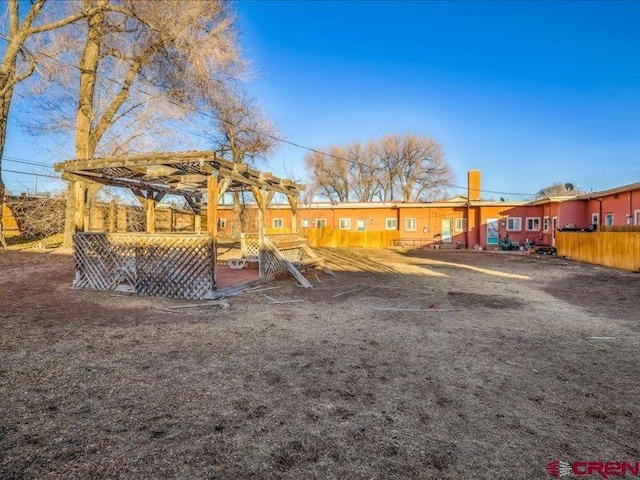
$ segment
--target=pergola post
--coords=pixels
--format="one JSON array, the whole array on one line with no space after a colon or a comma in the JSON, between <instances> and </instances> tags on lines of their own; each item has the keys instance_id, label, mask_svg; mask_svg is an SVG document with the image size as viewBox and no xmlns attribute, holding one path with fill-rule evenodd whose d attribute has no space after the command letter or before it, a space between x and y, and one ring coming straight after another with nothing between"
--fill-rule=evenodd
<instances>
[{"instance_id":1,"label":"pergola post","mask_svg":"<svg viewBox=\"0 0 640 480\"><path fill-rule=\"evenodd\" d=\"M253 186L251 189L258 206L258 235L259 257L260 277L264 276L265 273L264 268L265 265L264 260L264 253L266 249L265 243L266 231L266 211L268 206L272 199L275 192L262 189Z\"/></svg>"},{"instance_id":2,"label":"pergola post","mask_svg":"<svg viewBox=\"0 0 640 480\"><path fill-rule=\"evenodd\" d=\"M265 273L264 266L265 232L266 228L265 227L266 207L265 200L263 193L258 187L252 187L251 189L258 206L258 237L259 259L259 273L260 277L263 277Z\"/></svg>"},{"instance_id":3,"label":"pergola post","mask_svg":"<svg viewBox=\"0 0 640 480\"><path fill-rule=\"evenodd\" d=\"M291 195L286 195L291 208L291 233L297 234L297 226L298 200L297 196Z\"/></svg>"},{"instance_id":4,"label":"pergola post","mask_svg":"<svg viewBox=\"0 0 640 480\"><path fill-rule=\"evenodd\" d=\"M213 251L213 277L214 285L217 285L217 270L216 265L218 222L218 211L217 207L219 195L218 192L218 180L216 176L210 175L207 179L207 232L212 241Z\"/></svg>"},{"instance_id":5,"label":"pergola post","mask_svg":"<svg viewBox=\"0 0 640 480\"><path fill-rule=\"evenodd\" d=\"M151 234L155 233L155 205L156 203L152 192L147 192L146 205L146 233Z\"/></svg>"},{"instance_id":6,"label":"pergola post","mask_svg":"<svg viewBox=\"0 0 640 480\"><path fill-rule=\"evenodd\" d=\"M114 199L112 199L109 205L108 216L108 232L113 234L116 230L116 204Z\"/></svg>"},{"instance_id":7,"label":"pergola post","mask_svg":"<svg viewBox=\"0 0 640 480\"><path fill-rule=\"evenodd\" d=\"M85 220L87 216L86 211L87 190L83 182L77 181L74 184L74 198L75 202L74 209L74 233L85 231Z\"/></svg>"},{"instance_id":8,"label":"pergola post","mask_svg":"<svg viewBox=\"0 0 640 480\"><path fill-rule=\"evenodd\" d=\"M207 178L207 232L209 236L211 236L215 243L218 231L218 211L217 207L218 199L218 178L212 175Z\"/></svg>"}]
</instances>

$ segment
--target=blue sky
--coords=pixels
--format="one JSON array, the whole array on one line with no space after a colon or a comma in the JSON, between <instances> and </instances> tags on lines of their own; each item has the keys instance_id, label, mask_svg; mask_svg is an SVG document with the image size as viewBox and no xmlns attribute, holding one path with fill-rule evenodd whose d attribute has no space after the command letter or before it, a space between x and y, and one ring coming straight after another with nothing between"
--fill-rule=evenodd
<instances>
[{"instance_id":1,"label":"blue sky","mask_svg":"<svg viewBox=\"0 0 640 480\"><path fill-rule=\"evenodd\" d=\"M532 193L555 181L572 182L589 191L640 181L640 2L395 2L373 1L333 2L289 2L239 1L238 9L243 45L257 75L249 88L288 140L314 147L378 138L386 134L409 132L431 136L443 145L460 184L464 185L468 168L482 169L484 190ZM275 156L270 166L281 174L284 166L303 178L302 158L305 150L284 146Z\"/></svg>"},{"instance_id":2,"label":"blue sky","mask_svg":"<svg viewBox=\"0 0 640 480\"><path fill-rule=\"evenodd\" d=\"M442 144L460 185L465 185L467 169L477 168L483 171L483 188L490 191L532 193L556 181L572 182L585 190L598 190L640 181L640 2L490 2L286 1L238 1L238 21L244 53L256 73L247 86L284 137L296 143L317 148L379 138L387 134L409 132L431 136ZM279 149L266 169L281 175L286 171L298 179L306 179L302 161L305 151L289 145ZM5 155L36 159L45 138L27 139L12 126ZM6 174L8 186L17 191L20 183L32 187L33 179ZM486 193L486 197L517 199L521 196ZM27 167L7 163L4 167L22 170Z\"/></svg>"}]
</instances>

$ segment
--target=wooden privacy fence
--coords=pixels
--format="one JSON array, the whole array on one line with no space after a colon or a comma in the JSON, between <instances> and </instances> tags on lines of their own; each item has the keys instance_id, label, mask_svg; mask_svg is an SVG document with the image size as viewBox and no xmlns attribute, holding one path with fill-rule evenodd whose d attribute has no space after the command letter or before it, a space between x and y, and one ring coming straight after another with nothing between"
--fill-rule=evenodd
<instances>
[{"instance_id":1,"label":"wooden privacy fence","mask_svg":"<svg viewBox=\"0 0 640 480\"><path fill-rule=\"evenodd\" d=\"M4 234L7 238L20 235L20 229L16 220L11 210L7 204L3 202L2 210L2 214L0 217L0 221L2 221L3 226L4 230Z\"/></svg>"},{"instance_id":2,"label":"wooden privacy fence","mask_svg":"<svg viewBox=\"0 0 640 480\"><path fill-rule=\"evenodd\" d=\"M396 230L382 231L359 231L337 230L325 228L314 228L310 229L302 229L301 234L306 237L311 247L327 247L346 248L351 247L374 248L381 248L393 246L400 239L400 231Z\"/></svg>"},{"instance_id":3,"label":"wooden privacy fence","mask_svg":"<svg viewBox=\"0 0 640 480\"><path fill-rule=\"evenodd\" d=\"M611 232L600 231L596 232L556 232L556 246L558 255L565 256L572 259L588 263L634 271L640 270L640 231L625 231Z\"/></svg>"},{"instance_id":4,"label":"wooden privacy fence","mask_svg":"<svg viewBox=\"0 0 640 480\"><path fill-rule=\"evenodd\" d=\"M73 236L76 277L73 283L73 287L97 290L113 290L133 292L142 295L161 296L173 298L198 299L206 298L215 291L214 276L215 252L211 237L198 235L128 234L78 233Z\"/></svg>"}]
</instances>

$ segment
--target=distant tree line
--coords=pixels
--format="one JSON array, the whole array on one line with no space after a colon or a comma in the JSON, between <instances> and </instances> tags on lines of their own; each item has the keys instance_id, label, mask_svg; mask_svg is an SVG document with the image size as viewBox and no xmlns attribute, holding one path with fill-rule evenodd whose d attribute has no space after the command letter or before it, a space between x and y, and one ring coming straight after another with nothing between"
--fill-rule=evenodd
<instances>
[{"instance_id":1,"label":"distant tree line","mask_svg":"<svg viewBox=\"0 0 640 480\"><path fill-rule=\"evenodd\" d=\"M310 201L315 198L338 202L358 201L363 202L400 200L405 202L435 199L441 197L453 180L453 171L445 160L442 147L434 140L428 137L408 133L403 135L390 135L364 144L357 142L344 146L332 146L321 151L310 152L305 157L305 164L312 178L312 182L307 189L306 200Z\"/></svg>"}]
</instances>

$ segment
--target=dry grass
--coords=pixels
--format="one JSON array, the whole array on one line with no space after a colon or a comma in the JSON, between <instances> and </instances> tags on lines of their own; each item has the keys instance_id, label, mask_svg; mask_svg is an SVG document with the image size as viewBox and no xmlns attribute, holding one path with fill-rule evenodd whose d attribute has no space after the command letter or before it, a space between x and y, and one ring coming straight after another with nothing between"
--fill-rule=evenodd
<instances>
[{"instance_id":1,"label":"dry grass","mask_svg":"<svg viewBox=\"0 0 640 480\"><path fill-rule=\"evenodd\" d=\"M638 357L637 276L551 258L466 252L324 250L338 272L336 280L323 274L309 276L317 288L309 292L283 280L267 293L277 299L304 299L301 303L273 305L259 291L230 298L230 308L180 309L176 315L153 308L176 303L163 299L135 298L68 290L73 268L69 256L12 252L0 254L0 290L4 299L0 317L0 477L5 478L456 478L548 478L544 468L549 460L640 460ZM610 340L595 340L588 337L614 337Z\"/></svg>"}]
</instances>

